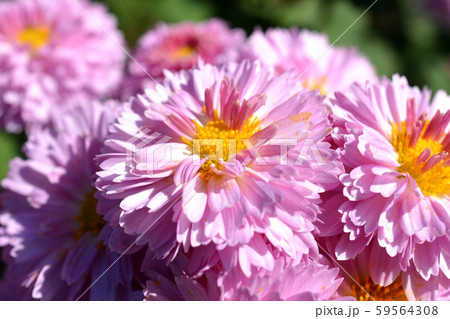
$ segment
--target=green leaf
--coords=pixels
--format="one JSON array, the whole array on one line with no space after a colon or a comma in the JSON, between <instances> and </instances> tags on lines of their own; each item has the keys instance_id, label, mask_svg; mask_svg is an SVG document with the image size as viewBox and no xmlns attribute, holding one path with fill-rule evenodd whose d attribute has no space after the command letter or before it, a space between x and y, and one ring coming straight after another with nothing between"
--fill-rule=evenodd
<instances>
[{"instance_id":1,"label":"green leaf","mask_svg":"<svg viewBox=\"0 0 450 319\"><path fill-rule=\"evenodd\" d=\"M384 75L390 77L395 73L402 73L400 58L397 52L387 43L382 39L372 35L367 38L367 39L357 43L357 46L361 53L362 53L368 57L375 67L378 75L380 76Z\"/></svg>"},{"instance_id":2,"label":"green leaf","mask_svg":"<svg viewBox=\"0 0 450 319\"><path fill-rule=\"evenodd\" d=\"M446 92L450 92L450 60L446 60L442 58L429 56L421 61L419 68L423 75L426 83L428 87L434 91L441 89L445 90Z\"/></svg>"},{"instance_id":3,"label":"green leaf","mask_svg":"<svg viewBox=\"0 0 450 319\"><path fill-rule=\"evenodd\" d=\"M9 169L9 164L10 160L17 156L21 155L21 135L14 135L3 132L0 132L0 144L1 148L0 155L0 179L2 179L6 176Z\"/></svg>"}]
</instances>

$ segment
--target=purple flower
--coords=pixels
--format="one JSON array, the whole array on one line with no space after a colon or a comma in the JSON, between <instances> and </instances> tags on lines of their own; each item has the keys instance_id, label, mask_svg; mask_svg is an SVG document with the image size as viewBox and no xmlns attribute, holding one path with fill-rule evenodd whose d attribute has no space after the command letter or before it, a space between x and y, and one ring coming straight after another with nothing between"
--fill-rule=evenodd
<instances>
[{"instance_id":1,"label":"purple flower","mask_svg":"<svg viewBox=\"0 0 450 319\"><path fill-rule=\"evenodd\" d=\"M31 295L31 289L26 287L21 286L20 280L22 273L20 267L11 267L10 265L2 275L2 280L0 280L0 301L28 301L32 300ZM7 248L3 248L3 261L6 263L11 263L12 259L9 254L11 246ZM0 246L3 246L2 242L2 238L4 234L3 229L0 228ZM2 214L0 216L0 224L4 222Z\"/></svg>"},{"instance_id":2,"label":"purple flower","mask_svg":"<svg viewBox=\"0 0 450 319\"><path fill-rule=\"evenodd\" d=\"M192 68L200 59L206 63L213 64L221 64L237 59L238 50L245 40L244 31L237 29L230 30L222 20L214 19L199 23L185 22L179 24L169 25L161 23L143 35L140 40L134 57L137 63L131 62L129 70L130 75L124 82L125 97L141 92L147 87L153 87L154 83L147 73L157 81L163 80L163 70L176 71Z\"/></svg>"},{"instance_id":3,"label":"purple flower","mask_svg":"<svg viewBox=\"0 0 450 319\"><path fill-rule=\"evenodd\" d=\"M131 299L137 297L133 294L134 266L131 257L122 257L86 294L82 294L120 255L110 251L105 245L111 235L111 230L101 216L97 214L97 203L99 195L93 186L93 178L97 169L94 158L98 153L109 124L117 113L119 106L111 102L104 105L96 104L75 108L64 116L51 128L33 133L24 150L28 159L15 158L11 163L8 177L1 182L6 191L2 197L4 211L1 215L0 244L8 246L12 260L9 264L16 276L15 282L31 290L32 298L46 300L72 300L82 296L82 299L99 300Z\"/></svg>"},{"instance_id":4,"label":"purple flower","mask_svg":"<svg viewBox=\"0 0 450 319\"><path fill-rule=\"evenodd\" d=\"M354 82L363 82L376 79L375 70L367 58L358 53L355 48L349 48L331 47L327 35L307 30L271 28L265 33L257 29L249 38L247 46L242 51L242 58L258 59L263 66L273 66L278 74L294 69L299 80L305 88L318 89L322 94L332 97L333 92L346 89Z\"/></svg>"},{"instance_id":5,"label":"purple flower","mask_svg":"<svg viewBox=\"0 0 450 319\"><path fill-rule=\"evenodd\" d=\"M335 94L333 111L336 118L333 136L347 172L340 177L344 186L343 193L347 199L339 208L344 229L336 248L337 257L343 260L355 258L372 240L382 247L390 257L396 258L398 265L392 267L387 263L377 263L378 272L391 273L390 278L396 278L400 271L405 272L414 267L425 281L435 280L443 275L450 279L449 231L450 227L450 163L449 159L450 143L449 125L450 119L450 98L444 91L438 91L430 103L430 92L425 89L421 91L416 87L410 87L406 78L395 75L391 81L385 78L378 82L364 85L356 84L347 92Z\"/></svg>"},{"instance_id":6,"label":"purple flower","mask_svg":"<svg viewBox=\"0 0 450 319\"><path fill-rule=\"evenodd\" d=\"M335 153L323 139L329 131L328 111L318 93L303 89L294 83L295 76L289 73L275 78L272 69L261 69L259 64L245 62L241 64L230 64L223 68L206 65L176 74L168 73L162 88L149 89L126 105L122 116L113 124L106 143L109 149L99 157L101 170L97 184L105 198L121 200L120 207L110 219L114 219L128 235L141 236L138 243L148 243L150 249L158 258L173 257L181 246L186 252L191 247L213 246L226 271L238 266L246 277L259 268L273 270L275 253L281 252L293 258L309 255L317 255L317 246L311 233L314 229L313 223L319 210L319 194L338 185L337 175L342 172Z\"/></svg>"},{"instance_id":7,"label":"purple flower","mask_svg":"<svg viewBox=\"0 0 450 319\"><path fill-rule=\"evenodd\" d=\"M82 101L106 96L114 91L121 80L125 59L123 51L110 37L123 44L123 36L116 28L116 21L102 5L90 3L86 0L77 0L87 13L71 0L52 1L48 0L18 0L3 2L0 5L0 125L10 132L20 131L23 126L45 125L50 121L56 108L64 110ZM108 34L92 21L91 17L100 24Z\"/></svg>"},{"instance_id":8,"label":"purple flower","mask_svg":"<svg viewBox=\"0 0 450 319\"><path fill-rule=\"evenodd\" d=\"M450 0L421 0L421 3L424 8L429 11L430 14L439 19L439 20L444 26L449 27L450 27L450 22L448 18L450 14Z\"/></svg>"}]
</instances>

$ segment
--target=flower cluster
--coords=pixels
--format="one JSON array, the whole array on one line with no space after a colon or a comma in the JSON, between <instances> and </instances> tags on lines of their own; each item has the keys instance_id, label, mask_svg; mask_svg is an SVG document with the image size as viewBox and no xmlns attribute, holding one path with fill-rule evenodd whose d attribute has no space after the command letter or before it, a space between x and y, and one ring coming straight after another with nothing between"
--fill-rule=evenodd
<instances>
[{"instance_id":1,"label":"flower cluster","mask_svg":"<svg viewBox=\"0 0 450 319\"><path fill-rule=\"evenodd\" d=\"M125 61L125 53L115 43L124 44L122 33L116 29L116 20L100 5L81 0L77 2L85 11L81 10L74 1L68 0L53 1L49 0L22 0L11 2L1 2L0 7L0 109L0 124L8 131L17 132L25 125L28 130L37 127L47 126L53 118L58 118L59 114L79 103L86 103L93 99L100 99L112 94L117 88L121 80ZM99 22L104 30L100 29L90 17Z\"/></svg>"},{"instance_id":2,"label":"flower cluster","mask_svg":"<svg viewBox=\"0 0 450 319\"><path fill-rule=\"evenodd\" d=\"M446 300L450 294L450 96L439 90L432 99L430 90L409 86L406 77L378 78L370 61L354 48L332 47L324 34L294 29L255 30L247 39L243 30L229 28L224 22L216 19L198 23L160 24L143 35L128 66L124 65L127 49L113 18L103 6L85 1L18 0L0 4L0 116L2 128L11 131L26 130L25 157L12 159L7 177L2 182L0 221L0 244L7 269L0 287L0 299L37 300Z\"/></svg>"}]
</instances>

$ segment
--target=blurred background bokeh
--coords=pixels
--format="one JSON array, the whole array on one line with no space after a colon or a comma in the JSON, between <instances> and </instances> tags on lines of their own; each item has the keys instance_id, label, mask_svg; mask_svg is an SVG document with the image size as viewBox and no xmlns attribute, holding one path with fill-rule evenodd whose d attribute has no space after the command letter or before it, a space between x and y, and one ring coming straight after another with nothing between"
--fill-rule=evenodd
<instances>
[{"instance_id":1,"label":"blurred background bokeh","mask_svg":"<svg viewBox=\"0 0 450 319\"><path fill-rule=\"evenodd\" d=\"M391 75L395 73L403 73L414 84L421 86L426 85L434 90L441 88L450 92L450 0L380 0L335 44L356 46L373 61L380 75ZM243 28L249 35L256 26L265 29L272 27L291 27L308 28L328 33L331 42L335 41L375 0L230 0L226 1L204 0L100 0L108 5L110 9L119 19L120 28L124 31L130 46L134 46L139 36L158 21L174 23L186 20L198 21L214 17L219 17L229 22L232 27Z\"/></svg>"},{"instance_id":2,"label":"blurred background bokeh","mask_svg":"<svg viewBox=\"0 0 450 319\"><path fill-rule=\"evenodd\" d=\"M377 69L379 75L390 76L396 72L407 76L411 84L430 87L434 92L440 88L450 92L450 0L378 0L376 4L363 16L337 41L336 46L355 46L372 60ZM199 21L214 17L218 17L227 21L231 27L243 28L249 35L257 26L264 30L270 27L295 27L312 29L327 33L332 43L372 4L374 0L206 0L96 0L106 4L118 18L119 26L124 31L130 50L135 46L140 36L159 21L174 23L188 20ZM9 160L16 156L20 156L24 135L13 135L0 132L0 179L7 174Z\"/></svg>"}]
</instances>

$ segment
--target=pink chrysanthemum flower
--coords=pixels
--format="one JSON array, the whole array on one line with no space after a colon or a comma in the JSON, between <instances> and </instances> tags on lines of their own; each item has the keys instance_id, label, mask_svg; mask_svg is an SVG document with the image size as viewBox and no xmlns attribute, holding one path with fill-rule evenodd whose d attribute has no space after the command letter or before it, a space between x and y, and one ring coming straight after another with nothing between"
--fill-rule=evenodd
<instances>
[{"instance_id":1,"label":"pink chrysanthemum flower","mask_svg":"<svg viewBox=\"0 0 450 319\"><path fill-rule=\"evenodd\" d=\"M327 35L307 30L293 29L268 29L265 33L257 29L250 37L246 46L242 52L242 57L261 61L263 66L272 66L280 74L289 70L294 69L299 80L306 87L317 89L323 94L331 97L334 92L347 89L354 82L363 82L377 78L374 68L367 58L358 53L355 48L329 48L330 44Z\"/></svg>"},{"instance_id":2,"label":"pink chrysanthemum flower","mask_svg":"<svg viewBox=\"0 0 450 319\"><path fill-rule=\"evenodd\" d=\"M238 29L230 30L223 21L217 19L201 22L202 23L185 22L173 25L159 24L153 29L149 30L140 40L134 57L138 63L131 62L129 70L130 75L125 81L123 90L128 91L124 93L125 97L142 92L145 87L154 87L154 82L147 74L159 81L163 79L163 70L176 71L192 68L200 59L206 63L213 64L222 64L229 61L236 60L239 48L245 42L245 33Z\"/></svg>"},{"instance_id":3,"label":"pink chrysanthemum flower","mask_svg":"<svg viewBox=\"0 0 450 319\"><path fill-rule=\"evenodd\" d=\"M259 267L271 270L274 265L272 249L291 256L317 254L317 246L311 233L320 200L319 194L337 185L336 175L342 172L335 154L323 140L330 130L327 109L317 91L303 90L300 84L295 84L283 95L296 77L291 73L275 78L271 69L261 69L258 63L245 62L239 65L231 64L221 69L207 65L177 74L168 74L162 88L151 89L131 101L112 129L106 144L109 149L100 157L101 165L97 186L107 198L122 200L114 218L127 234L137 236L146 233L139 239L140 243L148 242L152 251L157 251L158 257L168 257L179 244L187 251L191 247L214 245L226 270L238 265L246 276Z\"/></svg>"},{"instance_id":4,"label":"pink chrysanthemum flower","mask_svg":"<svg viewBox=\"0 0 450 319\"><path fill-rule=\"evenodd\" d=\"M354 258L373 238L392 257L398 256L400 268L396 271L407 271L408 267L414 267L426 281L442 273L450 279L450 254L449 250L450 210L450 163L449 159L450 143L449 125L450 117L450 97L440 90L430 103L430 92L425 89L421 91L416 87L410 87L405 77L394 76L391 82L385 78L378 82L364 86L356 84L348 92L335 94L333 111L336 117L333 137L339 146L338 150L347 172L340 177L344 187L343 193L348 199L339 208L344 225L344 232L336 248L337 256L341 259Z\"/></svg>"},{"instance_id":5,"label":"pink chrysanthemum flower","mask_svg":"<svg viewBox=\"0 0 450 319\"><path fill-rule=\"evenodd\" d=\"M32 298L44 300L73 300L77 298L96 300L134 299L132 284L134 269L131 257L122 257L85 295L81 294L120 256L106 247L112 232L101 216L97 214L98 193L93 186L94 177L97 170L94 158L99 151L108 126L117 113L120 106L111 102L104 105L96 104L74 109L61 118L55 127L33 133L25 149L28 160L17 158L11 162L9 175L1 184L6 190L2 197L4 211L0 216L0 245L8 245L12 259L9 264L16 276L15 281L30 290Z\"/></svg>"},{"instance_id":6,"label":"pink chrysanthemum flower","mask_svg":"<svg viewBox=\"0 0 450 319\"><path fill-rule=\"evenodd\" d=\"M242 277L238 286L233 273L220 277L212 270L206 272L199 277L187 277L176 265L172 264L168 267L159 267L147 272L149 279L144 293L145 299L149 301L160 300L188 300L203 301L210 300L233 301L282 301L328 300L334 296L342 280L338 276L339 270L335 268L330 268L317 262L302 262L298 263L281 258L276 260L273 271L262 269L249 278ZM224 286L223 281L229 281Z\"/></svg>"},{"instance_id":7,"label":"pink chrysanthemum flower","mask_svg":"<svg viewBox=\"0 0 450 319\"><path fill-rule=\"evenodd\" d=\"M405 271L400 271L400 265L398 256L393 257L389 256L383 248L379 246L376 240L372 240L370 244L353 260L341 261L338 262L341 268L341 275L344 279L336 294L341 298L353 298L359 301L394 301L417 300L425 301L436 300L445 300L447 294L450 288L450 280L441 272L438 276L434 276L428 281L424 280L412 265ZM339 235L321 240L331 256L332 255L339 240ZM330 260L332 265L337 263Z\"/></svg>"},{"instance_id":8,"label":"pink chrysanthemum flower","mask_svg":"<svg viewBox=\"0 0 450 319\"><path fill-rule=\"evenodd\" d=\"M116 19L107 13L106 9L100 4L93 4L85 0L77 1L89 13L87 14L72 0L18 0L16 1L3 1L0 6L0 125L10 131L20 131L23 125L46 124L51 119L54 109L71 107L67 103L106 96L116 89L121 79L125 60L125 54L104 31L90 19L94 18L118 43L123 43L123 37L116 27Z\"/></svg>"}]
</instances>

